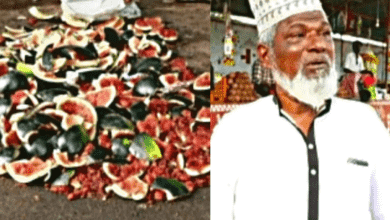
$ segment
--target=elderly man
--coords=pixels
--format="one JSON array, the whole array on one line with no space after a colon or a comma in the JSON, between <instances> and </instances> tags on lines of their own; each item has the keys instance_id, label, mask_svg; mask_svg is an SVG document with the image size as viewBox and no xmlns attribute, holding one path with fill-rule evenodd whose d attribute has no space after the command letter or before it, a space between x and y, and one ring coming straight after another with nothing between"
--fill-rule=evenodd
<instances>
[{"instance_id":1,"label":"elderly man","mask_svg":"<svg viewBox=\"0 0 390 220\"><path fill-rule=\"evenodd\" d=\"M373 109L368 105L358 102L334 97L337 91L337 73L335 69L335 49L331 34L331 28L319 0L249 0L257 21L260 40L257 50L259 58L265 66L272 68L276 84L276 95L262 98L252 103L240 107L225 115L214 130L211 140L212 151L211 206L211 220L248 220L252 219L265 220L317 220L351 220L390 219L390 141L389 134Z\"/></svg>"}]
</instances>

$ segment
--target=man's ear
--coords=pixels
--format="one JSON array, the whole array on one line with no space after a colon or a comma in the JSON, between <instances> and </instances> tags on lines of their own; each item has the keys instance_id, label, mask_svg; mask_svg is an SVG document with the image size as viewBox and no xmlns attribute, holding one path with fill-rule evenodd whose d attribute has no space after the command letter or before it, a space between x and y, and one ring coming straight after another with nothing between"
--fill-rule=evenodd
<instances>
[{"instance_id":1,"label":"man's ear","mask_svg":"<svg viewBox=\"0 0 390 220\"><path fill-rule=\"evenodd\" d=\"M262 64L265 68L272 68L273 66L271 60L272 62L271 56L271 52L269 47L268 46L261 43L260 42L257 48L257 54Z\"/></svg>"}]
</instances>

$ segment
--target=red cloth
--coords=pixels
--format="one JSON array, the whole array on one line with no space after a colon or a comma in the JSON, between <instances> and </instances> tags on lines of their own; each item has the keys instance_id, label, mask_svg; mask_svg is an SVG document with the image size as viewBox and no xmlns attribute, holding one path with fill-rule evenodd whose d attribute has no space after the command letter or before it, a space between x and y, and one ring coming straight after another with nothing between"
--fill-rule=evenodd
<instances>
[{"instance_id":1,"label":"red cloth","mask_svg":"<svg viewBox=\"0 0 390 220\"><path fill-rule=\"evenodd\" d=\"M363 83L365 88L368 88L374 85L376 81L376 78L374 77L369 76L371 75L365 75L363 76L362 77Z\"/></svg>"},{"instance_id":2,"label":"red cloth","mask_svg":"<svg viewBox=\"0 0 390 220\"><path fill-rule=\"evenodd\" d=\"M355 73L348 73L348 75L346 75L340 84L340 89L342 88L346 90L348 92L348 96L352 98L355 97L357 97L358 93L357 89L356 80L357 74Z\"/></svg>"}]
</instances>

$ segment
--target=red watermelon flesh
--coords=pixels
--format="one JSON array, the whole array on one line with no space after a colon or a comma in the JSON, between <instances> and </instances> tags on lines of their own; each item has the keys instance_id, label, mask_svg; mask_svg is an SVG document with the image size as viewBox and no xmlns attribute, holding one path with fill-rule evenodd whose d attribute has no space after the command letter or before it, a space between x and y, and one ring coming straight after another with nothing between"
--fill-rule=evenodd
<instances>
[{"instance_id":1,"label":"red watermelon flesh","mask_svg":"<svg viewBox=\"0 0 390 220\"><path fill-rule=\"evenodd\" d=\"M91 91L95 90L95 88L91 83L83 82L79 84L80 86L80 90L84 92L85 93L89 91Z\"/></svg>"},{"instance_id":2,"label":"red watermelon flesh","mask_svg":"<svg viewBox=\"0 0 390 220\"><path fill-rule=\"evenodd\" d=\"M14 106L18 105L23 102L27 99L28 95L25 90L19 90L17 91L13 94L11 96L12 103Z\"/></svg>"},{"instance_id":3,"label":"red watermelon flesh","mask_svg":"<svg viewBox=\"0 0 390 220\"><path fill-rule=\"evenodd\" d=\"M96 122L94 120L93 114L89 108L80 103L77 103L73 101L67 100L61 105L61 109L65 112L69 114L75 114L80 115L88 122L92 123Z\"/></svg>"},{"instance_id":4,"label":"red watermelon flesh","mask_svg":"<svg viewBox=\"0 0 390 220\"><path fill-rule=\"evenodd\" d=\"M180 82L178 78L177 74L172 73L168 73L168 74L161 75L159 78L162 84L166 87L172 86L179 83Z\"/></svg>"},{"instance_id":5,"label":"red watermelon flesh","mask_svg":"<svg viewBox=\"0 0 390 220\"><path fill-rule=\"evenodd\" d=\"M168 111L168 104L169 104L166 100L162 99L154 98L150 100L149 107L148 107L151 112L158 113L165 115Z\"/></svg>"},{"instance_id":6,"label":"red watermelon flesh","mask_svg":"<svg viewBox=\"0 0 390 220\"><path fill-rule=\"evenodd\" d=\"M42 170L48 167L48 164L38 158L33 158L32 160L27 163L13 163L12 166L16 174L21 175L28 177L34 174L38 171Z\"/></svg>"},{"instance_id":7,"label":"red watermelon flesh","mask_svg":"<svg viewBox=\"0 0 390 220\"><path fill-rule=\"evenodd\" d=\"M125 89L125 84L119 79L115 77L109 76L107 77L101 78L100 83L99 83L102 88L111 86L111 85L115 86L117 93L122 93Z\"/></svg>"},{"instance_id":8,"label":"red watermelon flesh","mask_svg":"<svg viewBox=\"0 0 390 220\"><path fill-rule=\"evenodd\" d=\"M92 91L87 93L85 97L85 99L89 101L92 105L96 107L99 106L107 107L111 104L114 99L116 95L116 92L115 87L111 86L109 87L105 87L98 91Z\"/></svg>"},{"instance_id":9,"label":"red watermelon flesh","mask_svg":"<svg viewBox=\"0 0 390 220\"><path fill-rule=\"evenodd\" d=\"M140 132L144 132L148 134L152 137L158 137L159 133L158 120L154 115L155 114L149 114L145 119L144 121L138 121L136 125L139 131Z\"/></svg>"},{"instance_id":10,"label":"red watermelon flesh","mask_svg":"<svg viewBox=\"0 0 390 220\"><path fill-rule=\"evenodd\" d=\"M99 146L101 146L102 147L110 150L112 146L112 144L110 136L109 137L108 132L104 132L100 134L98 138L98 142Z\"/></svg>"},{"instance_id":11,"label":"red watermelon flesh","mask_svg":"<svg viewBox=\"0 0 390 220\"><path fill-rule=\"evenodd\" d=\"M141 171L145 170L148 166L148 165L145 161L137 160L139 159L135 159L129 164L120 165L116 164L110 163L108 167L109 170L111 174L112 174L118 178L117 181L120 181L125 179L131 176L139 174Z\"/></svg>"},{"instance_id":12,"label":"red watermelon flesh","mask_svg":"<svg viewBox=\"0 0 390 220\"><path fill-rule=\"evenodd\" d=\"M177 94L184 97L192 101L193 103L195 100L195 96L192 92L187 89L182 89L180 90L176 93L179 93Z\"/></svg>"},{"instance_id":13,"label":"red watermelon flesh","mask_svg":"<svg viewBox=\"0 0 390 220\"><path fill-rule=\"evenodd\" d=\"M143 97L139 97L133 96L134 95L130 92L127 92L127 91L120 94L118 95L116 101L116 103L120 105L121 107L126 108L130 107L134 104L141 101L144 101L144 99Z\"/></svg>"},{"instance_id":14,"label":"red watermelon flesh","mask_svg":"<svg viewBox=\"0 0 390 220\"><path fill-rule=\"evenodd\" d=\"M187 67L187 62L185 58L181 57L176 57L176 58L172 60L170 64L171 66L171 70L175 71L176 70L182 72L184 72Z\"/></svg>"},{"instance_id":15,"label":"red watermelon flesh","mask_svg":"<svg viewBox=\"0 0 390 220\"><path fill-rule=\"evenodd\" d=\"M211 80L211 76L209 72L206 72L196 78L194 85L194 89L197 90L206 90L210 89Z\"/></svg>"},{"instance_id":16,"label":"red watermelon flesh","mask_svg":"<svg viewBox=\"0 0 390 220\"><path fill-rule=\"evenodd\" d=\"M146 18L138 18L135 22L135 27L141 30L150 30L152 27L148 22Z\"/></svg>"},{"instance_id":17,"label":"red watermelon flesh","mask_svg":"<svg viewBox=\"0 0 390 220\"><path fill-rule=\"evenodd\" d=\"M179 74L179 79L182 81L187 81L192 80L196 78L196 76L192 70L193 69L187 68L186 68L182 71L181 72L180 76Z\"/></svg>"},{"instance_id":18,"label":"red watermelon flesh","mask_svg":"<svg viewBox=\"0 0 390 220\"><path fill-rule=\"evenodd\" d=\"M209 122L210 121L211 111L210 113L210 108L204 107L202 107L197 114L196 120L197 119L199 121L205 122Z\"/></svg>"},{"instance_id":19,"label":"red watermelon flesh","mask_svg":"<svg viewBox=\"0 0 390 220\"><path fill-rule=\"evenodd\" d=\"M22 142L21 141L18 136L16 131L11 131L6 135L5 140L7 146L16 146L16 147L21 145Z\"/></svg>"},{"instance_id":20,"label":"red watermelon flesh","mask_svg":"<svg viewBox=\"0 0 390 220\"><path fill-rule=\"evenodd\" d=\"M8 73L8 66L6 62L2 62L1 64L0 62L0 76L2 76Z\"/></svg>"},{"instance_id":21,"label":"red watermelon flesh","mask_svg":"<svg viewBox=\"0 0 390 220\"><path fill-rule=\"evenodd\" d=\"M37 81L33 80L32 79L29 83L29 93L31 94L35 94L37 90Z\"/></svg>"},{"instance_id":22,"label":"red watermelon flesh","mask_svg":"<svg viewBox=\"0 0 390 220\"><path fill-rule=\"evenodd\" d=\"M152 28L152 32L157 34L158 32L159 34L160 29L164 27L164 25L162 21L161 17L151 17L149 18L148 18L147 22Z\"/></svg>"},{"instance_id":23,"label":"red watermelon flesh","mask_svg":"<svg viewBox=\"0 0 390 220\"><path fill-rule=\"evenodd\" d=\"M139 50L138 53L140 57L149 58L156 57L158 56L158 52L156 48L156 47L152 46L154 45L149 45L148 47L142 50Z\"/></svg>"},{"instance_id":24,"label":"red watermelon flesh","mask_svg":"<svg viewBox=\"0 0 390 220\"><path fill-rule=\"evenodd\" d=\"M178 38L178 34L176 30L168 28L162 28L159 33L162 38L168 41L173 41L177 39Z\"/></svg>"}]
</instances>

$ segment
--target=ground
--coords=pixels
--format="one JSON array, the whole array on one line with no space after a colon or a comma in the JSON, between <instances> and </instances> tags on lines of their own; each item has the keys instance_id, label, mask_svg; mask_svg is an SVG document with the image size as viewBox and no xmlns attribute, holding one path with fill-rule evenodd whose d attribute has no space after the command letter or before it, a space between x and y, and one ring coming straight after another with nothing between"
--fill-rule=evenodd
<instances>
[{"instance_id":1,"label":"ground","mask_svg":"<svg viewBox=\"0 0 390 220\"><path fill-rule=\"evenodd\" d=\"M126 219L149 220L155 219L162 220L203 220L210 219L210 188L199 189L190 197L182 200L168 203L159 203L151 207L145 207L139 203L129 200L124 200L115 196L104 201L89 199L82 199L74 201L68 201L65 196L52 193L39 186L19 187L10 177L0 177L0 220L44 219L63 220L89 219L98 220L121 220ZM138 4L145 16L161 16L168 26L177 29L180 35L177 47L180 55L187 58L189 66L193 68L197 74L210 70L210 46L209 42L210 36L210 5L203 3L186 3L165 4L160 0L140 0ZM4 31L5 24L16 29L27 22L16 19L21 15L28 16L27 6L33 4L43 5L58 4L56 0L16 0L9 0L0 2L0 32Z\"/></svg>"}]
</instances>

